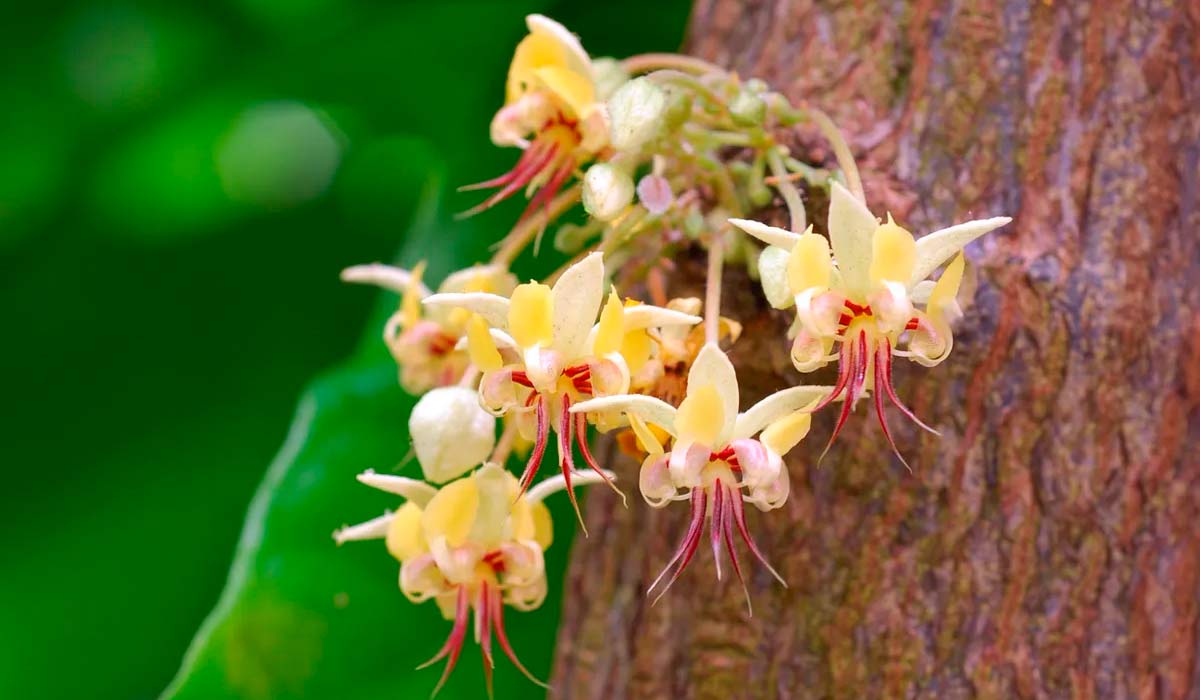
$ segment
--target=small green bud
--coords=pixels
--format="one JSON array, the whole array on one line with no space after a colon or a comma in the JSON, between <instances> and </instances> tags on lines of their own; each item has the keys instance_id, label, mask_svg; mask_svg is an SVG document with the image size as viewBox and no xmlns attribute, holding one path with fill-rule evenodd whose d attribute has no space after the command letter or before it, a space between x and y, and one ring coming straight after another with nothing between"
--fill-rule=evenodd
<instances>
[{"instance_id":1,"label":"small green bud","mask_svg":"<svg viewBox=\"0 0 1200 700\"><path fill-rule=\"evenodd\" d=\"M587 212L593 217L602 221L609 221L617 217L633 200L635 187L632 177L622 169L609 163L596 163L589 168L584 177L582 193L582 201Z\"/></svg>"},{"instance_id":2,"label":"small green bud","mask_svg":"<svg viewBox=\"0 0 1200 700\"><path fill-rule=\"evenodd\" d=\"M741 90L729 106L730 113L735 123L744 126L755 126L760 125L764 122L766 113L766 104L761 96L748 90Z\"/></svg>"},{"instance_id":3,"label":"small green bud","mask_svg":"<svg viewBox=\"0 0 1200 700\"><path fill-rule=\"evenodd\" d=\"M610 141L613 147L622 152L637 152L645 145L655 139L662 133L668 106L667 94L661 87L645 77L639 77L624 84L611 96L608 102L610 121Z\"/></svg>"},{"instance_id":4,"label":"small green bud","mask_svg":"<svg viewBox=\"0 0 1200 700\"><path fill-rule=\"evenodd\" d=\"M603 57L592 60L593 77L596 85L596 95L599 100L606 100L610 97L623 85L629 81L630 76L622 67L619 61L610 57Z\"/></svg>"}]
</instances>

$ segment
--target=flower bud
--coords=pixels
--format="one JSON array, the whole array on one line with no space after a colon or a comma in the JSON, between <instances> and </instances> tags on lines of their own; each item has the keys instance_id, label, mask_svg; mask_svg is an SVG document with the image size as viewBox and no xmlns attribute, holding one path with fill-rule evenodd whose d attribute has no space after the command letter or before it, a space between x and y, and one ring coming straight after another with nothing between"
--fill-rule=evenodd
<instances>
[{"instance_id":1,"label":"flower bud","mask_svg":"<svg viewBox=\"0 0 1200 700\"><path fill-rule=\"evenodd\" d=\"M593 75L596 86L596 94L598 99L603 100L607 99L629 80L630 76L622 67L619 60L609 57L603 57L592 60Z\"/></svg>"},{"instance_id":2,"label":"flower bud","mask_svg":"<svg viewBox=\"0 0 1200 700\"><path fill-rule=\"evenodd\" d=\"M614 220L632 202L635 188L631 176L620 168L608 163L598 163L591 166L587 171L584 178L582 196L584 207L591 216L602 221Z\"/></svg>"},{"instance_id":3,"label":"flower bud","mask_svg":"<svg viewBox=\"0 0 1200 700\"><path fill-rule=\"evenodd\" d=\"M610 142L619 151L635 152L660 135L668 106L667 96L664 90L652 81L644 77L639 77L626 83L617 90L608 101L610 121Z\"/></svg>"},{"instance_id":4,"label":"flower bud","mask_svg":"<svg viewBox=\"0 0 1200 700\"><path fill-rule=\"evenodd\" d=\"M747 90L743 90L738 93L729 106L730 114L735 123L744 126L752 126L761 125L765 119L766 105L762 97Z\"/></svg>"},{"instance_id":5,"label":"flower bud","mask_svg":"<svg viewBox=\"0 0 1200 700\"><path fill-rule=\"evenodd\" d=\"M640 203L652 214L662 214L669 208L674 199L670 184L667 179L659 175L650 174L643 177L637 185L637 191Z\"/></svg>"},{"instance_id":6,"label":"flower bud","mask_svg":"<svg viewBox=\"0 0 1200 700\"><path fill-rule=\"evenodd\" d=\"M482 409L476 392L465 387L452 386L434 389L423 396L414 407L409 419L409 429L414 448L426 479L433 483L443 483L460 476L487 459L495 445L495 418Z\"/></svg>"}]
</instances>

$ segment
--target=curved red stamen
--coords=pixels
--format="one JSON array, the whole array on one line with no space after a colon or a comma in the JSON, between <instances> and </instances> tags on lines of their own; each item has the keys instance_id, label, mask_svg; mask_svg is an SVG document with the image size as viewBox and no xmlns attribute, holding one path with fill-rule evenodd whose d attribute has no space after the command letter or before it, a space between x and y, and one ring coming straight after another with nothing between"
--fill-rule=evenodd
<instances>
[{"instance_id":1,"label":"curved red stamen","mask_svg":"<svg viewBox=\"0 0 1200 700\"><path fill-rule=\"evenodd\" d=\"M540 187L519 218L518 222L523 221L541 206L548 210L550 201L561 189L564 184L574 171L575 164L569 160L560 165L547 182ZM545 220L549 220L548 212Z\"/></svg>"},{"instance_id":2,"label":"curved red stamen","mask_svg":"<svg viewBox=\"0 0 1200 700\"><path fill-rule=\"evenodd\" d=\"M503 608L500 591L496 589L491 589L490 602L490 619L498 641L502 650L517 669L531 681L544 688L549 688L547 684L536 677L523 665L515 653L506 633L503 620Z\"/></svg>"},{"instance_id":3,"label":"curved red stamen","mask_svg":"<svg viewBox=\"0 0 1200 700\"><path fill-rule=\"evenodd\" d=\"M520 491L519 496L524 494L532 482L533 478L542 462L548 441L549 425L548 409L546 400L544 396L537 394L534 402L537 419L537 432L535 444L520 480Z\"/></svg>"},{"instance_id":4,"label":"curved red stamen","mask_svg":"<svg viewBox=\"0 0 1200 700\"><path fill-rule=\"evenodd\" d=\"M745 522L745 514L741 498L731 498L730 502L733 519L740 533L744 543L758 561L786 588L787 584L783 578L768 562L751 537Z\"/></svg>"},{"instance_id":5,"label":"curved red stamen","mask_svg":"<svg viewBox=\"0 0 1200 700\"><path fill-rule=\"evenodd\" d=\"M591 452L587 439L587 423L585 414L581 413L574 414L576 443L577 443L584 459L588 466L602 477L607 485L617 493L625 500L624 494L601 468Z\"/></svg>"},{"instance_id":6,"label":"curved red stamen","mask_svg":"<svg viewBox=\"0 0 1200 700\"><path fill-rule=\"evenodd\" d=\"M451 632L443 646L434 657L417 667L418 669L422 669L446 657L447 662L440 680L433 690L431 697L437 695L444 685L457 662L466 635L468 619L470 612L468 594L465 587L459 587L456 608L455 621Z\"/></svg>"},{"instance_id":7,"label":"curved red stamen","mask_svg":"<svg viewBox=\"0 0 1200 700\"><path fill-rule=\"evenodd\" d=\"M558 429L560 470L564 479L566 492L575 511L582 530L586 538L588 534L577 499L572 486L571 476L574 471L574 461L572 439L572 416L569 411L571 401L569 395L564 395Z\"/></svg>"},{"instance_id":8,"label":"curved red stamen","mask_svg":"<svg viewBox=\"0 0 1200 700\"><path fill-rule=\"evenodd\" d=\"M492 652L492 633L491 629L492 621L491 607L489 603L490 594L488 585L485 581L481 586L476 607L476 617L486 685L489 699L494 697L493 680L494 658Z\"/></svg>"},{"instance_id":9,"label":"curved red stamen","mask_svg":"<svg viewBox=\"0 0 1200 700\"><path fill-rule=\"evenodd\" d=\"M505 182L504 186L481 203L459 214L457 218L467 218L488 209L511 196L530 183L548 167L554 160L558 152L558 144L552 144L543 150L537 150L532 146L526 150L511 173L512 177Z\"/></svg>"},{"instance_id":10,"label":"curved red stamen","mask_svg":"<svg viewBox=\"0 0 1200 700\"><path fill-rule=\"evenodd\" d=\"M719 527L722 533L725 546L730 558L733 569L744 592L748 608L748 614L752 617L753 613L750 595L742 572L733 542L733 500L742 498L734 488L727 488L726 497L730 502L724 510ZM716 528L718 524L715 517L710 527Z\"/></svg>"},{"instance_id":11,"label":"curved red stamen","mask_svg":"<svg viewBox=\"0 0 1200 700\"><path fill-rule=\"evenodd\" d=\"M847 385L852 372L853 356L853 349L850 342L843 338L839 352L838 368L839 372L838 378L832 391L824 397L811 411L815 413L835 400L843 392Z\"/></svg>"},{"instance_id":12,"label":"curved red stamen","mask_svg":"<svg viewBox=\"0 0 1200 700\"><path fill-rule=\"evenodd\" d=\"M879 423L883 433L894 453L911 473L912 469L898 449L888 425L884 409L883 396L886 388L890 391L890 380L886 372L886 365L890 358L890 348L881 347L877 348L875 356L874 379L875 384L874 399L874 405Z\"/></svg>"},{"instance_id":13,"label":"curved red stamen","mask_svg":"<svg viewBox=\"0 0 1200 700\"><path fill-rule=\"evenodd\" d=\"M690 561L698 545L703 529L706 507L706 494L703 488L697 487L692 489L691 500L691 517L688 529L674 555L659 575L646 591L648 595L655 589L672 567L679 563L670 579L659 594L655 598L652 604L656 604L676 580Z\"/></svg>"},{"instance_id":14,"label":"curved red stamen","mask_svg":"<svg viewBox=\"0 0 1200 700\"><path fill-rule=\"evenodd\" d=\"M890 400L897 409L901 411L904 415L923 429L935 435L940 436L940 432L924 423L905 405L901 402L895 392L892 380L892 352L890 340L885 340L886 346L886 353L881 353L885 363L885 369L884 376L886 380L884 387Z\"/></svg>"},{"instance_id":15,"label":"curved red stamen","mask_svg":"<svg viewBox=\"0 0 1200 700\"><path fill-rule=\"evenodd\" d=\"M864 388L867 370L868 358L866 343L866 332L860 332L857 341L844 342L844 346L849 343L853 343L849 355L851 367L847 375L854 374L849 380L843 405L837 421L827 443L818 460L818 464L822 461L839 434L853 409L854 403ZM839 377L839 386L842 382Z\"/></svg>"},{"instance_id":16,"label":"curved red stamen","mask_svg":"<svg viewBox=\"0 0 1200 700\"><path fill-rule=\"evenodd\" d=\"M722 581L723 575L721 565L720 547L721 543L721 526L724 510L724 502L726 498L725 489L718 478L714 483L712 498L713 498L711 520L709 527L710 539L718 581Z\"/></svg>"}]
</instances>

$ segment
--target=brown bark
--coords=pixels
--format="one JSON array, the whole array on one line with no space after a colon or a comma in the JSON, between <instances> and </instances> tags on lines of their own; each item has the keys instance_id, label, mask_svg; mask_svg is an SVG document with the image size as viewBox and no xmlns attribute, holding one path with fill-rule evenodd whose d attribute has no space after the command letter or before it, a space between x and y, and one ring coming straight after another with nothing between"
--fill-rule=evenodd
<instances>
[{"instance_id":1,"label":"brown bark","mask_svg":"<svg viewBox=\"0 0 1200 700\"><path fill-rule=\"evenodd\" d=\"M916 472L909 474L890 455L871 414L861 407L819 470L811 462L828 434L832 416L825 415L790 459L793 495L782 511L749 514L750 526L791 587L783 590L759 567L749 576L755 615L749 620L735 582L717 583L707 545L669 594L652 608L644 593L682 535L687 506L656 511L638 502L625 509L604 488L591 492L587 516L591 537L575 542L554 676L557 698L961 697L1200 698L1197 634L1200 587L1200 291L1200 3L935 0L871 2L699 0L692 19L688 50L747 76L764 77L796 102L811 101L838 120L859 157L873 210L889 209L918 233L974 216L1013 215L1016 222L968 251L978 279L951 358L938 368L897 365L898 390L943 436L925 436L893 414L893 427ZM786 367L785 316L765 309L751 283L730 269L725 306L749 328L732 352L748 394L759 395L797 379ZM825 157L818 135L799 130L797 147L808 159ZM636 464L617 454L610 460L628 490L636 482ZM701 271L684 272L679 288L696 288Z\"/></svg>"}]
</instances>

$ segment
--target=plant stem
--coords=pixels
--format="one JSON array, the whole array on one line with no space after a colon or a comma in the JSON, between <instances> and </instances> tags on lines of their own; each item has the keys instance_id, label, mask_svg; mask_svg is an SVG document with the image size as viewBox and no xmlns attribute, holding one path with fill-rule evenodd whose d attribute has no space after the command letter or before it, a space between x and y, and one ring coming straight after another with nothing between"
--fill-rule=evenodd
<instances>
[{"instance_id":1,"label":"plant stem","mask_svg":"<svg viewBox=\"0 0 1200 700\"><path fill-rule=\"evenodd\" d=\"M722 229L714 233L709 247L704 309L704 327L706 343L717 344L719 339L719 323L724 251L724 230Z\"/></svg>"},{"instance_id":2,"label":"plant stem","mask_svg":"<svg viewBox=\"0 0 1200 700\"><path fill-rule=\"evenodd\" d=\"M621 61L621 67L627 72L633 74L644 73L661 69L672 69L690 73L703 74L712 73L723 74L727 72L722 68L706 61L694 57L668 53L647 53L632 56Z\"/></svg>"},{"instance_id":3,"label":"plant stem","mask_svg":"<svg viewBox=\"0 0 1200 700\"><path fill-rule=\"evenodd\" d=\"M818 109L809 107L807 110L810 117L830 143L834 151L836 159L846 178L848 189L861 201L866 202L859 173L855 160L848 145L843 136L829 116Z\"/></svg>"},{"instance_id":4,"label":"plant stem","mask_svg":"<svg viewBox=\"0 0 1200 700\"><path fill-rule=\"evenodd\" d=\"M767 161L772 173L777 181L775 185L783 197L789 211L792 231L802 233L807 226L805 209L799 191L788 177L788 173L781 158L778 147L772 147L767 150Z\"/></svg>"}]
</instances>

